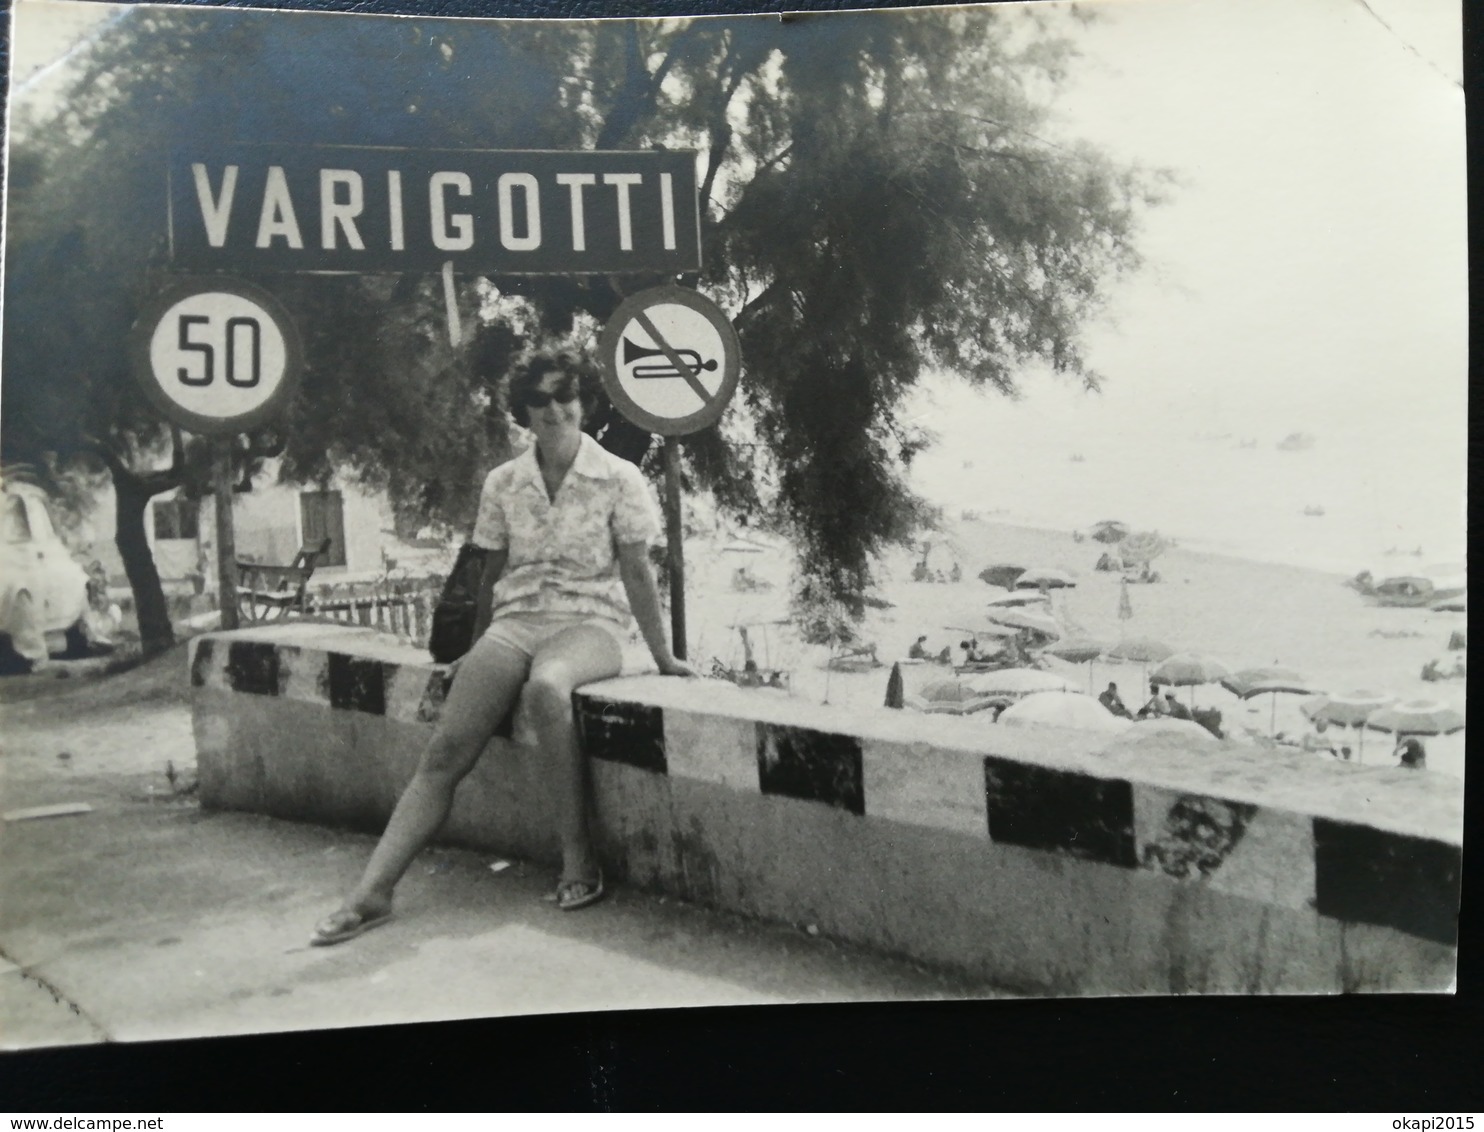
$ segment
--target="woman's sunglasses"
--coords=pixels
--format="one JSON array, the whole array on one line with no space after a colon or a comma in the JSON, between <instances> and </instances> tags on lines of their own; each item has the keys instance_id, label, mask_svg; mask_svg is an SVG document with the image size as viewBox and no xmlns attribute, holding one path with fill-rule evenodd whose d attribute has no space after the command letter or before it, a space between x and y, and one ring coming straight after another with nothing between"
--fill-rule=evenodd
<instances>
[{"instance_id":1,"label":"woman's sunglasses","mask_svg":"<svg viewBox=\"0 0 1484 1132\"><path fill-rule=\"evenodd\" d=\"M556 389L549 391L534 389L524 394L522 401L525 406L531 409L543 409L555 401L568 405L579 397L577 382L569 380L558 385Z\"/></svg>"}]
</instances>

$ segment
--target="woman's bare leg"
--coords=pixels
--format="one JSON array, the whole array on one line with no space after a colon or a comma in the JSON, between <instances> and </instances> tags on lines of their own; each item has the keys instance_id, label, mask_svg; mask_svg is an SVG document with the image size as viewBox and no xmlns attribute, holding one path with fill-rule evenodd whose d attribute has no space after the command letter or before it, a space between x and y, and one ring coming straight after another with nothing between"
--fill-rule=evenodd
<instances>
[{"instance_id":1,"label":"woman's bare leg","mask_svg":"<svg viewBox=\"0 0 1484 1132\"><path fill-rule=\"evenodd\" d=\"M436 731L423 753L413 777L402 794L360 880L343 907L365 917L390 909L393 889L419 851L434 837L449 814L456 785L471 770L496 728L513 705L526 678L528 661L522 654L505 645L482 638L460 663Z\"/></svg>"},{"instance_id":2,"label":"woman's bare leg","mask_svg":"<svg viewBox=\"0 0 1484 1132\"><path fill-rule=\"evenodd\" d=\"M581 685L617 675L622 667L622 651L611 633L590 625L577 625L547 640L536 650L525 694L541 746L545 778L563 854L562 881L594 881L599 873L587 824L586 766L579 745L573 712L572 691Z\"/></svg>"}]
</instances>

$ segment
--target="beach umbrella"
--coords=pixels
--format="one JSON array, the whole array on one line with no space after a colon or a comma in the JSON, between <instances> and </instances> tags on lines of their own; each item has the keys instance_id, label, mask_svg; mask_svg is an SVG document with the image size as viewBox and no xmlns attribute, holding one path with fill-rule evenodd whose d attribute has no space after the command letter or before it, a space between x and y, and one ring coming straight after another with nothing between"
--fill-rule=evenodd
<instances>
[{"instance_id":1,"label":"beach umbrella","mask_svg":"<svg viewBox=\"0 0 1484 1132\"><path fill-rule=\"evenodd\" d=\"M1012 564L997 564L988 566L979 572L977 576L983 581L991 585L1003 587L1007 589L1014 587L1017 579L1025 572L1025 567Z\"/></svg>"},{"instance_id":2,"label":"beach umbrella","mask_svg":"<svg viewBox=\"0 0 1484 1132\"><path fill-rule=\"evenodd\" d=\"M1119 553L1126 564L1146 563L1168 550L1171 544L1156 531L1130 533L1119 545Z\"/></svg>"},{"instance_id":3,"label":"beach umbrella","mask_svg":"<svg viewBox=\"0 0 1484 1132\"><path fill-rule=\"evenodd\" d=\"M1045 691L1075 691L1071 682L1056 674L1036 669L1024 668L1012 668L968 675L961 682L975 694L992 696L999 695L1018 697Z\"/></svg>"},{"instance_id":4,"label":"beach umbrella","mask_svg":"<svg viewBox=\"0 0 1484 1132\"><path fill-rule=\"evenodd\" d=\"M1021 630L1015 627L1004 625L991 621L987 627L965 631L974 636L986 636L1000 638L1014 637Z\"/></svg>"},{"instance_id":5,"label":"beach umbrella","mask_svg":"<svg viewBox=\"0 0 1484 1132\"><path fill-rule=\"evenodd\" d=\"M1322 719L1329 723L1358 728L1375 712L1396 702L1396 697L1385 693L1368 690L1357 690L1341 694L1323 695L1301 705L1301 710L1306 717L1315 722Z\"/></svg>"},{"instance_id":6,"label":"beach umbrella","mask_svg":"<svg viewBox=\"0 0 1484 1132\"><path fill-rule=\"evenodd\" d=\"M1219 684L1240 698L1246 699L1260 693L1254 689L1262 685L1260 692L1281 691L1290 691L1301 694L1316 694L1316 690L1308 687L1306 678L1292 668L1274 665L1247 668L1220 678Z\"/></svg>"},{"instance_id":7,"label":"beach umbrella","mask_svg":"<svg viewBox=\"0 0 1484 1132\"><path fill-rule=\"evenodd\" d=\"M1194 686L1216 682L1230 674L1230 670L1218 660L1198 653L1186 652L1171 655L1154 668L1149 674L1149 681L1153 683L1187 687L1192 689L1190 702L1194 703Z\"/></svg>"},{"instance_id":8,"label":"beach umbrella","mask_svg":"<svg viewBox=\"0 0 1484 1132\"><path fill-rule=\"evenodd\" d=\"M1407 701L1379 709L1366 718L1364 726L1369 729L1392 733L1398 736L1415 735L1431 736L1452 734L1464 729L1465 719L1461 713L1441 701L1419 699Z\"/></svg>"},{"instance_id":9,"label":"beach umbrella","mask_svg":"<svg viewBox=\"0 0 1484 1132\"><path fill-rule=\"evenodd\" d=\"M1110 733L1122 733L1132 725L1130 721L1116 717L1093 698L1078 692L1048 691L1028 695L1002 712L997 722L1014 726L1056 726Z\"/></svg>"},{"instance_id":10,"label":"beach umbrella","mask_svg":"<svg viewBox=\"0 0 1484 1132\"><path fill-rule=\"evenodd\" d=\"M1010 627L1019 630L1029 630L1056 639L1062 637L1062 630L1055 618L1048 613L1037 609L1027 608L993 608L986 614L991 624Z\"/></svg>"},{"instance_id":11,"label":"beach umbrella","mask_svg":"<svg viewBox=\"0 0 1484 1132\"><path fill-rule=\"evenodd\" d=\"M981 694L966 684L956 680L949 679L930 682L911 700L922 711L932 714L969 714L995 706L1003 706L1012 702L1014 697Z\"/></svg>"},{"instance_id":12,"label":"beach umbrella","mask_svg":"<svg viewBox=\"0 0 1484 1132\"><path fill-rule=\"evenodd\" d=\"M1107 646L1105 642L1099 641L1083 636L1079 636L1055 643L1046 649L1047 653L1068 663L1088 665L1088 688L1090 694L1093 688L1093 664L1103 653Z\"/></svg>"},{"instance_id":13,"label":"beach umbrella","mask_svg":"<svg viewBox=\"0 0 1484 1132\"><path fill-rule=\"evenodd\" d=\"M1106 647L1105 643L1083 637L1079 637L1057 642L1046 650L1051 655L1073 664L1087 663L1095 660L1102 655Z\"/></svg>"},{"instance_id":14,"label":"beach umbrella","mask_svg":"<svg viewBox=\"0 0 1484 1132\"><path fill-rule=\"evenodd\" d=\"M1363 726L1370 715L1396 702L1396 697L1384 693L1368 690L1356 690L1347 693L1321 696L1304 704L1300 708L1304 715L1314 723L1323 720L1327 723L1348 727L1360 728L1358 758L1363 761L1364 732Z\"/></svg>"},{"instance_id":15,"label":"beach umbrella","mask_svg":"<svg viewBox=\"0 0 1484 1132\"><path fill-rule=\"evenodd\" d=\"M956 678L948 678L928 682L916 693L924 700L930 702L956 702L973 698L977 694Z\"/></svg>"},{"instance_id":16,"label":"beach umbrella","mask_svg":"<svg viewBox=\"0 0 1484 1132\"><path fill-rule=\"evenodd\" d=\"M885 696L884 707L900 710L904 705L904 681L900 664L894 662L889 678Z\"/></svg>"},{"instance_id":17,"label":"beach umbrella","mask_svg":"<svg viewBox=\"0 0 1484 1132\"><path fill-rule=\"evenodd\" d=\"M1317 694L1320 690L1312 687L1307 679L1295 670L1279 666L1265 666L1241 670L1221 679L1220 684L1244 701L1265 693L1270 696L1270 736L1275 732L1276 708L1276 697L1278 693L1309 695Z\"/></svg>"},{"instance_id":18,"label":"beach umbrella","mask_svg":"<svg viewBox=\"0 0 1484 1132\"><path fill-rule=\"evenodd\" d=\"M1062 569L1047 567L1038 567L1029 569L1020 574L1014 583L1015 589L1038 588L1075 588L1076 582L1068 572Z\"/></svg>"},{"instance_id":19,"label":"beach umbrella","mask_svg":"<svg viewBox=\"0 0 1484 1132\"><path fill-rule=\"evenodd\" d=\"M1116 643L1104 654L1106 659L1139 663L1141 667L1141 683L1147 684L1147 665L1162 661L1174 653L1174 649L1164 643L1149 637L1136 637L1125 638Z\"/></svg>"},{"instance_id":20,"label":"beach umbrella","mask_svg":"<svg viewBox=\"0 0 1484 1132\"><path fill-rule=\"evenodd\" d=\"M1197 685L1216 682L1230 675L1230 670L1220 661L1206 655L1193 652L1174 653L1158 664L1150 674L1150 680L1154 683L1193 687Z\"/></svg>"},{"instance_id":21,"label":"beach umbrella","mask_svg":"<svg viewBox=\"0 0 1484 1132\"><path fill-rule=\"evenodd\" d=\"M1113 520L1105 520L1094 524L1090 531L1090 537L1096 541L1107 544L1117 543L1124 539L1130 532L1130 528L1122 522Z\"/></svg>"},{"instance_id":22,"label":"beach umbrella","mask_svg":"<svg viewBox=\"0 0 1484 1132\"><path fill-rule=\"evenodd\" d=\"M1122 639L1111 647L1105 655L1108 659L1130 661L1144 664L1161 662L1175 653L1174 649L1162 642L1150 637L1135 636Z\"/></svg>"},{"instance_id":23,"label":"beach umbrella","mask_svg":"<svg viewBox=\"0 0 1484 1132\"><path fill-rule=\"evenodd\" d=\"M1008 593L991 598L987 603L990 607L1007 607L1011 608L1034 605L1043 605L1049 602L1047 595L1037 592L1022 592L1018 593Z\"/></svg>"}]
</instances>

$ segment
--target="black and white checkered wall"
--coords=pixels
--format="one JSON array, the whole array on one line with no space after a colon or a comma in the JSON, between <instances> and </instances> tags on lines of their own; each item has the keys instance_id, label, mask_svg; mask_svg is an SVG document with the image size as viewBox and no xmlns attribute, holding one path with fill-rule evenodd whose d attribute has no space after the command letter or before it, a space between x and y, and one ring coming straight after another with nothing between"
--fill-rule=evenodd
<instances>
[{"instance_id":1,"label":"black and white checkered wall","mask_svg":"<svg viewBox=\"0 0 1484 1132\"><path fill-rule=\"evenodd\" d=\"M1313 912L1343 923L1376 925L1456 948L1461 856L1459 844L1281 808L1011 758L748 718L711 708L704 695L691 696L687 707L663 706L581 690L574 698L582 743L589 757L651 774L708 783L756 796L786 798L832 808L865 822L882 819L949 831L1058 857L1154 874L1175 885L1196 885L1274 907ZM217 636L194 641L192 686L251 696L273 696L415 724L435 724L446 692L447 676L441 667L387 661L271 640Z\"/></svg>"}]
</instances>

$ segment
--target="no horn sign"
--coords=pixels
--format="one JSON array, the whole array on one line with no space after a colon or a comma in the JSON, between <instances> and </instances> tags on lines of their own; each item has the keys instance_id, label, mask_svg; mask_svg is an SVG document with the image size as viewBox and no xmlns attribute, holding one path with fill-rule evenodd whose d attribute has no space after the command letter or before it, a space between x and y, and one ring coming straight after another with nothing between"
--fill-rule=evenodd
<instances>
[{"instance_id":1,"label":"no horn sign","mask_svg":"<svg viewBox=\"0 0 1484 1132\"><path fill-rule=\"evenodd\" d=\"M679 436L695 432L716 423L734 393L740 372L740 343L728 317L716 304L695 292L675 285L644 290L625 300L606 325L598 343L606 388L613 403L628 420L658 435Z\"/></svg>"},{"instance_id":2,"label":"no horn sign","mask_svg":"<svg viewBox=\"0 0 1484 1132\"><path fill-rule=\"evenodd\" d=\"M343 146L241 145L172 154L169 166L169 243L174 266L187 270L381 273L436 270L451 260L458 272L485 274L683 273L700 267L699 212L694 151L575 151L427 150Z\"/></svg>"}]
</instances>

